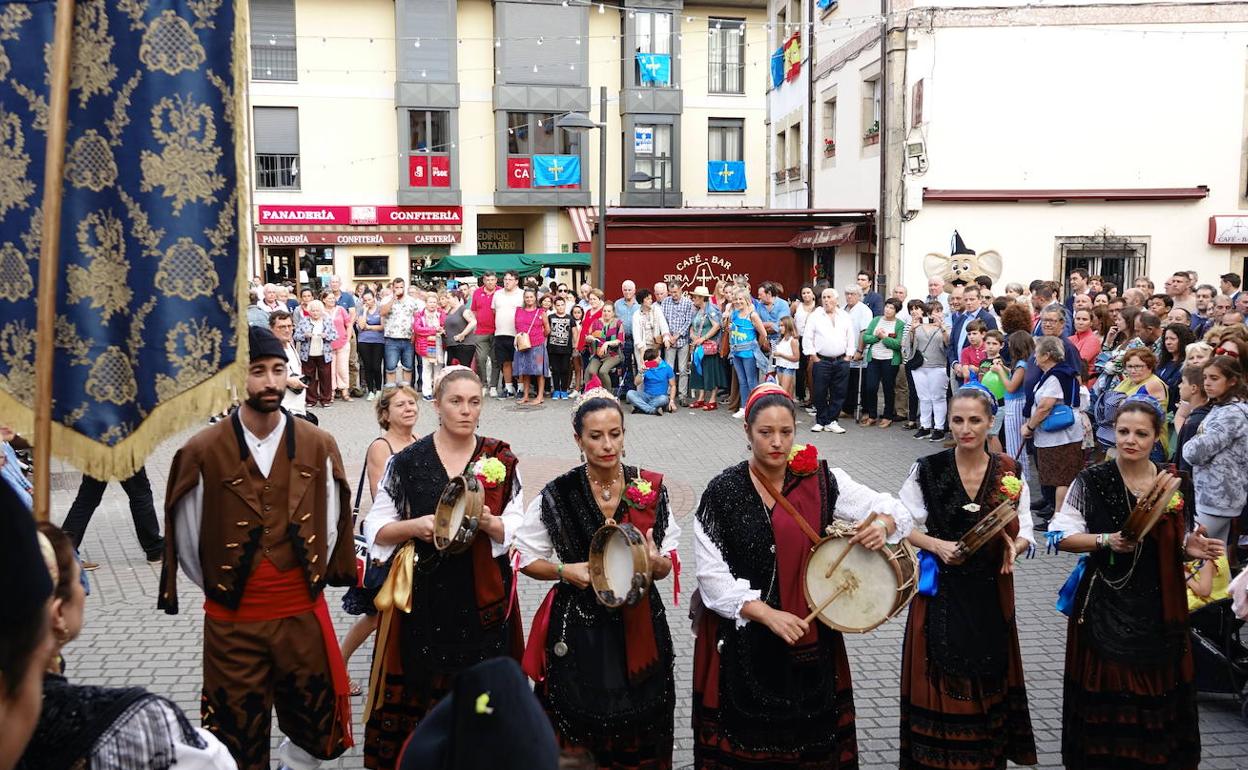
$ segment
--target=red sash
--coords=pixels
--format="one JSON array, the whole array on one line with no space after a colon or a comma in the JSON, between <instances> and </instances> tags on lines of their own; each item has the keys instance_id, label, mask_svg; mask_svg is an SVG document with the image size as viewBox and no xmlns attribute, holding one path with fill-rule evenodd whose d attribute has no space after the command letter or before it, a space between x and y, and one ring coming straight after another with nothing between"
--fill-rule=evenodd
<instances>
[{"instance_id":1,"label":"red sash","mask_svg":"<svg viewBox=\"0 0 1248 770\"><path fill-rule=\"evenodd\" d=\"M775 542L779 595L782 611L804 618L809 612L804 587L804 575L806 563L811 553L811 539L780 504L776 503L771 510L771 520ZM801 478L784 496L816 533L821 532L823 503L818 476L814 474ZM817 626L812 622L807 632L794 647L813 645L817 637Z\"/></svg>"},{"instance_id":2,"label":"red sash","mask_svg":"<svg viewBox=\"0 0 1248 770\"><path fill-rule=\"evenodd\" d=\"M335 698L335 719L343 734L343 742L346 747L353 747L352 722L349 680L333 625L323 593L312 599L309 595L303 566L280 571L267 559L261 557L249 576L237 610L232 610L210 599L205 599L204 610L207 617L217 622L250 623L282 619L310 612L314 614L320 628ZM327 744L326 751L331 753L336 747Z\"/></svg>"},{"instance_id":3,"label":"red sash","mask_svg":"<svg viewBox=\"0 0 1248 770\"><path fill-rule=\"evenodd\" d=\"M475 537L471 547L471 557L473 561L474 587L481 625L485 628L496 626L505 621L508 608L504 601L508 599L503 578L492 551L492 541L487 535ZM509 450L501 449L502 441L484 437L479 451L470 459L471 464L485 457L494 457L504 464L508 472L504 481L491 488L484 488L484 502L494 516L501 516L511 495L515 477L516 458Z\"/></svg>"}]
</instances>

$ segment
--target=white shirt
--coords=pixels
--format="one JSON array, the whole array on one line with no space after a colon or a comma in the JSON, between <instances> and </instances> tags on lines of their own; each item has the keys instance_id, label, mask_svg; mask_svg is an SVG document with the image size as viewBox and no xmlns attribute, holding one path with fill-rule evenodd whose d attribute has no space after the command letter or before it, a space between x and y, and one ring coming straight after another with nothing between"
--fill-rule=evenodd
<instances>
[{"instance_id":1,"label":"white shirt","mask_svg":"<svg viewBox=\"0 0 1248 770\"><path fill-rule=\"evenodd\" d=\"M524 292L518 287L510 292L500 289L494 293L491 300L491 306L494 311L495 325L495 336L510 336L514 337L516 333L515 312L523 303Z\"/></svg>"},{"instance_id":2,"label":"white shirt","mask_svg":"<svg viewBox=\"0 0 1248 770\"><path fill-rule=\"evenodd\" d=\"M817 355L835 358L856 353L856 339L853 322L848 313L838 307L830 318L823 306L818 308L808 317L803 335L802 352L808 355Z\"/></svg>"},{"instance_id":3,"label":"white shirt","mask_svg":"<svg viewBox=\"0 0 1248 770\"><path fill-rule=\"evenodd\" d=\"M372 558L385 561L397 550L398 544L383 545L376 542L377 533L387 525L402 520L394 501L387 491L387 485L392 459L387 461L386 468L379 481L376 495L362 526L362 532L367 541ZM506 502L503 512L499 515L504 525L504 535L502 543L491 539L492 556L496 558L507 553L524 518L521 477L517 469L511 498Z\"/></svg>"},{"instance_id":4,"label":"white shirt","mask_svg":"<svg viewBox=\"0 0 1248 770\"><path fill-rule=\"evenodd\" d=\"M725 618L734 619L738 628L749 622L741 617L741 609L747 602L761 599L761 590L753 587L747 580L733 576L718 547L711 541L695 518L694 527L694 554L697 566L697 588L704 606ZM909 535L913 525L910 513L902 502L891 495L879 492L855 481L841 468L831 468L832 473L837 485L838 493L833 514L835 519L858 523L874 512L890 515L895 520L895 532L887 537L887 543L896 544Z\"/></svg>"},{"instance_id":5,"label":"white shirt","mask_svg":"<svg viewBox=\"0 0 1248 770\"><path fill-rule=\"evenodd\" d=\"M1069 427L1056 431L1047 431L1037 429L1034 433L1034 443L1037 448L1047 448L1059 446L1081 441L1084 435L1082 420L1077 415L1075 420ZM1064 403L1064 394L1060 383L1056 377L1048 377L1036 390L1034 398L1037 405L1041 399L1049 398L1056 399L1054 409L1058 405ZM1081 391L1080 405L1081 409L1087 404L1088 396Z\"/></svg>"},{"instance_id":6,"label":"white shirt","mask_svg":"<svg viewBox=\"0 0 1248 770\"><path fill-rule=\"evenodd\" d=\"M901 489L898 496L911 515L915 527L925 529L925 523L928 516L918 475L919 466L916 462ZM1022 488L1016 505L1021 536L1031 544L1035 545L1034 526L1030 506L1030 494L1027 482L1020 477Z\"/></svg>"},{"instance_id":7,"label":"white shirt","mask_svg":"<svg viewBox=\"0 0 1248 770\"><path fill-rule=\"evenodd\" d=\"M288 387L285 392L281 405L290 413L300 415L306 414L306 388L302 389L296 393ZM297 352L293 345L284 345L287 361L288 376L298 377L302 375L301 362Z\"/></svg>"},{"instance_id":8,"label":"white shirt","mask_svg":"<svg viewBox=\"0 0 1248 770\"><path fill-rule=\"evenodd\" d=\"M516 536L516 546L520 556L520 568L525 567L539 560L557 561L553 544L545 525L541 520L541 494L530 502L525 512L524 521ZM678 551L681 529L673 512L669 518L662 542L658 547L661 554L668 555Z\"/></svg>"},{"instance_id":9,"label":"white shirt","mask_svg":"<svg viewBox=\"0 0 1248 770\"><path fill-rule=\"evenodd\" d=\"M864 301L860 301L851 307L846 306L845 310L853 321L854 327L855 350L858 342L863 332L870 323L874 316L869 306Z\"/></svg>"}]
</instances>

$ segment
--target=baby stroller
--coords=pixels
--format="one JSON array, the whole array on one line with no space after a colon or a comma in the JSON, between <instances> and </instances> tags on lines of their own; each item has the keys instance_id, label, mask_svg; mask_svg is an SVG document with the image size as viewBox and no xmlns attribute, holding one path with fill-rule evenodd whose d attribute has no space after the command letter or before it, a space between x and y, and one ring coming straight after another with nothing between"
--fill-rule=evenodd
<instances>
[{"instance_id":1,"label":"baby stroller","mask_svg":"<svg viewBox=\"0 0 1248 770\"><path fill-rule=\"evenodd\" d=\"M1248 634L1243 633L1245 622L1234 615L1230 598L1213 602L1191 613L1189 617L1194 655L1196 688L1199 692L1233 694L1240 706L1243 718L1248 722L1248 645Z\"/></svg>"}]
</instances>

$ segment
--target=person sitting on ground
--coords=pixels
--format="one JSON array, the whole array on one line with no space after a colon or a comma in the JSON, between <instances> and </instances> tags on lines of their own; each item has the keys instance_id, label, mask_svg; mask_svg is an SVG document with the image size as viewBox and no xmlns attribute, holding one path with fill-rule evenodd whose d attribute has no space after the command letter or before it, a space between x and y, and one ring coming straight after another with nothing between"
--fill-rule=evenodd
<instances>
[{"instance_id":1,"label":"person sitting on ground","mask_svg":"<svg viewBox=\"0 0 1248 770\"><path fill-rule=\"evenodd\" d=\"M210 732L193 726L180 708L170 701L138 687L113 688L70 684L63 674L64 664L60 654L64 646L79 636L83 626L87 590L71 539L56 526L42 521L37 530L50 546L46 567L53 580L54 589L50 612L54 646L44 661L43 686L44 694L38 726L18 765L23 770L56 770L79 767L125 770L164 770L176 766L180 770L217 768L233 770L237 765L223 744Z\"/></svg>"},{"instance_id":2,"label":"person sitting on ground","mask_svg":"<svg viewBox=\"0 0 1248 770\"><path fill-rule=\"evenodd\" d=\"M641 374L635 376L635 384L640 390L629 390L626 397L628 401L634 408L634 414L641 413L659 416L664 411L675 411L675 374L670 365L659 357L659 351L656 347L645 350Z\"/></svg>"}]
</instances>

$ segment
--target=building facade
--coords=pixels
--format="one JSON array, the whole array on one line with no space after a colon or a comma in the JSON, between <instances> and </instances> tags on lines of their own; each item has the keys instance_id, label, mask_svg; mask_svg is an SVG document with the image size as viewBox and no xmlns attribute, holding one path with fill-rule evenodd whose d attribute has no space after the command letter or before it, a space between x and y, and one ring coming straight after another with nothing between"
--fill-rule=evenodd
<instances>
[{"instance_id":1,"label":"building facade","mask_svg":"<svg viewBox=\"0 0 1248 770\"><path fill-rule=\"evenodd\" d=\"M971 269L994 274L1000 282L1063 278L1076 266L1128 286L1138 276L1150 276L1158 286L1175 269L1195 269L1205 283L1228 271L1244 274L1248 252L1248 163L1245 159L1248 14L1236 4L1074 3L1037 7L1019 2L980 7L938 1L920 9L894 4L885 17L876 2L844 0L814 9L811 112L816 149L812 178L814 206L878 208L878 242L855 257L917 294L930 275L949 275L951 238L955 229L977 254ZM837 255L835 282L840 285L857 266L852 255Z\"/></svg>"},{"instance_id":2,"label":"building facade","mask_svg":"<svg viewBox=\"0 0 1248 770\"><path fill-rule=\"evenodd\" d=\"M759 208L766 204L766 157L745 148L765 144L766 13L764 0L698 4L667 0L609 3L562 0L358 0L349 4L323 0L251 0L253 189L257 274L271 280L324 281L333 273L352 281L409 277L447 255L589 252L599 184L606 184L609 205L635 207ZM564 113L585 113L606 128L578 133L554 125ZM598 148L604 134L607 145L606 182L599 179Z\"/></svg>"}]
</instances>

